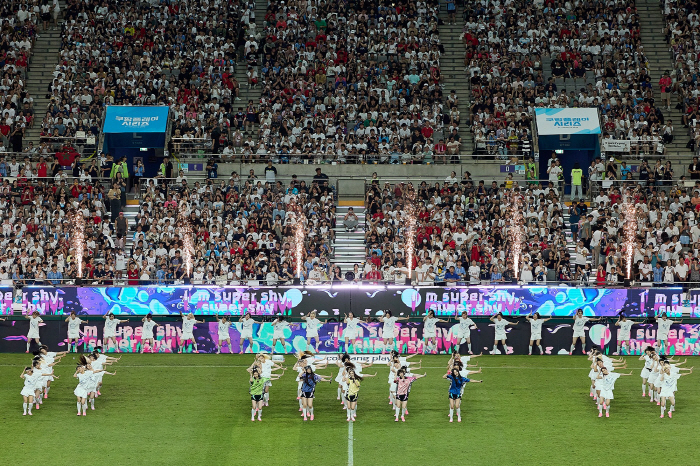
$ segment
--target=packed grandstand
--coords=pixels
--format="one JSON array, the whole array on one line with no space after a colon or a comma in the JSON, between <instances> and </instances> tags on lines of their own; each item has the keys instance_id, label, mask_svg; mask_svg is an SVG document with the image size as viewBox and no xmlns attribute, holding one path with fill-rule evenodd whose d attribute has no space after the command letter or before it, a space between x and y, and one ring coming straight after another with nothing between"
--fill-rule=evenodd
<instances>
[{"instance_id":1,"label":"packed grandstand","mask_svg":"<svg viewBox=\"0 0 700 466\"><path fill-rule=\"evenodd\" d=\"M166 283L269 284L361 282L429 285L560 282L573 285L614 286L629 280L666 285L700 281L698 213L700 209L700 165L697 160L699 87L696 77L698 13L691 2L661 2L671 69L653 79L641 37L639 16L633 1L608 2L605 14L599 2L494 1L467 3L458 19L454 3L391 1L345 2L269 1L262 17L253 1L138 2L36 0L32 2L7 2L1 7L0 78L0 209L3 234L0 281L17 285L76 283L78 272L71 217L76 210L86 219L82 282L101 284L161 284ZM572 180L555 153L543 169L535 162L534 109L545 107L590 107L598 110L604 139L629 141L628 153L599 157L582 169L579 196L570 195ZM143 166L98 149L106 105L167 105L171 114L167 150L176 157L199 154L206 167L199 175L180 172L169 159L158 160L157 176L147 176ZM313 169L306 163L419 164L428 168L423 179L384 181L393 172L389 165L365 183L364 212L337 213L339 192L322 169ZM60 44L49 84L41 92L42 108L27 87L37 38L49 30L60 30ZM336 264L337 232L362 232L365 259L349 266ZM636 204L637 231L631 278L626 270L623 202ZM178 216L184 204L196 239L192 274L186 275ZM441 69L447 40L462 46L456 78L446 79ZM489 178L477 175L485 162L524 166L524 174ZM297 276L295 223L305 223L301 276ZM270 162L265 169L223 172L217 168L229 163ZM522 229L524 244L516 271L511 253L513 228ZM508 211L513 192L521 200L523 224L515 224ZM275 177L277 166L299 163L298 178ZM676 137L689 147L669 160L667 150ZM428 169L443 163L456 170L439 180ZM417 226L407 231L408 202L415 204ZM461 99L451 86L456 80L468 83L468 94ZM457 22L460 36L446 38L443 27ZM129 200L139 200L136 214L128 217L124 212ZM682 115L675 131L670 109ZM409 259L409 233L417 251ZM36 128L38 139L27 137Z\"/></svg>"}]
</instances>

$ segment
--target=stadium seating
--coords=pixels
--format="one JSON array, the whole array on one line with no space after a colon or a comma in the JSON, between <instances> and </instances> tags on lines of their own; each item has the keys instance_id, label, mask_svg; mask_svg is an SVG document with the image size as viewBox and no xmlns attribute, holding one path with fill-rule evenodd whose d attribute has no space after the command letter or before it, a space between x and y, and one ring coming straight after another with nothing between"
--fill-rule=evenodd
<instances>
[{"instance_id":1,"label":"stadium seating","mask_svg":"<svg viewBox=\"0 0 700 466\"><path fill-rule=\"evenodd\" d=\"M634 200L637 206L636 248L631 271L632 279L644 283L668 284L700 281L700 265L696 259L700 244L700 231L695 220L700 210L700 181L691 189L662 180L602 188L589 203L564 204L555 186L543 187L535 182L526 186L478 182L450 177L442 183L419 183L416 194L417 224L415 232L416 255L412 266L414 283L426 285L458 283L462 284L515 283L511 250L508 196L511 191L519 192L523 205L524 229L522 255L517 280L522 283L543 284L549 282L602 286L620 285L627 277L627 263L623 255L625 235L620 215L625 210L624 199ZM405 247L407 243L405 211L399 206L405 205L406 184L373 183L367 191L366 262L358 264L363 280L405 283L407 277Z\"/></svg>"},{"instance_id":2,"label":"stadium seating","mask_svg":"<svg viewBox=\"0 0 700 466\"><path fill-rule=\"evenodd\" d=\"M616 4L609 18L600 15L595 6L578 6L574 12L550 5L537 6L523 0L517 0L505 9L498 3L489 4L471 3L466 5L463 41L466 47L465 65L472 87L471 122L476 147L479 151L505 158L518 152L531 131L530 124L533 107L583 106L599 108L606 132L613 138L639 140L633 144L635 153L663 153L663 115L653 104L647 61L640 41L639 24L632 2L624 1Z\"/></svg>"},{"instance_id":3,"label":"stadium seating","mask_svg":"<svg viewBox=\"0 0 700 466\"><path fill-rule=\"evenodd\" d=\"M253 85L262 87L262 95L257 114L259 145L243 149L248 157L297 162L304 159L335 160L342 162L373 161L384 163L426 163L445 158L445 142L438 145L450 128L444 124L443 92L441 88L440 61L441 50L437 19L437 2L374 2L348 10L344 4L332 3L322 10L306 14L282 1L269 1L259 44L260 59L248 65L259 69L259 82Z\"/></svg>"}]
</instances>

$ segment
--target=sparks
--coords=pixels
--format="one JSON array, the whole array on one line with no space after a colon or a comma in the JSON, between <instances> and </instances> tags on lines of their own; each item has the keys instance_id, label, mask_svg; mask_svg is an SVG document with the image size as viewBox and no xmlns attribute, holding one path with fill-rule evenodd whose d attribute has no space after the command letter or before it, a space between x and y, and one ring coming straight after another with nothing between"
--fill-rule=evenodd
<instances>
[{"instance_id":1,"label":"sparks","mask_svg":"<svg viewBox=\"0 0 700 466\"><path fill-rule=\"evenodd\" d=\"M300 209L302 208L293 203L290 207L293 213L292 220L294 224L293 229L293 239L292 243L295 262L295 276L301 280L302 272L305 238L305 218Z\"/></svg>"},{"instance_id":2,"label":"sparks","mask_svg":"<svg viewBox=\"0 0 700 466\"><path fill-rule=\"evenodd\" d=\"M417 221L415 209L415 192L411 183L409 183L403 195L404 202L402 214L402 217L404 225L404 236L406 240L405 248L408 273L408 284L411 284L412 269L415 252L416 228Z\"/></svg>"},{"instance_id":3,"label":"sparks","mask_svg":"<svg viewBox=\"0 0 700 466\"><path fill-rule=\"evenodd\" d=\"M522 204L520 196L515 193L510 193L506 199L507 205L507 212L510 220L510 224L508 229L507 236L510 240L513 259L513 270L515 279L517 280L520 270L519 268L521 255L524 242L524 225L522 211Z\"/></svg>"},{"instance_id":4,"label":"sparks","mask_svg":"<svg viewBox=\"0 0 700 466\"><path fill-rule=\"evenodd\" d=\"M83 261L85 246L85 222L83 214L80 210L75 210L71 216L71 241L77 265L77 277L82 279L83 265Z\"/></svg>"},{"instance_id":5,"label":"sparks","mask_svg":"<svg viewBox=\"0 0 700 466\"><path fill-rule=\"evenodd\" d=\"M634 253L636 245L637 226L637 209L635 204L628 198L622 203L622 210L624 217L622 251L624 254L626 269L626 278L631 280L632 270L632 266L634 258Z\"/></svg>"},{"instance_id":6,"label":"sparks","mask_svg":"<svg viewBox=\"0 0 700 466\"><path fill-rule=\"evenodd\" d=\"M181 200L178 207L178 224L179 234L182 240L183 246L183 259L185 266L185 271L187 276L190 276L193 268L194 256L194 244L192 227L188 215L188 208L187 203L183 200Z\"/></svg>"}]
</instances>

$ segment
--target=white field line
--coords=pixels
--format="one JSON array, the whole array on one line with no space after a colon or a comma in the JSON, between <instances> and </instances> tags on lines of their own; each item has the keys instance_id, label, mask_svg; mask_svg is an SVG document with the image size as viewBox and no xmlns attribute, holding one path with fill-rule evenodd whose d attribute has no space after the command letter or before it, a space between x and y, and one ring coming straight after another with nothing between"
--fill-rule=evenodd
<instances>
[{"instance_id":1,"label":"white field line","mask_svg":"<svg viewBox=\"0 0 700 466\"><path fill-rule=\"evenodd\" d=\"M350 421L349 423L348 421L348 466L353 466L354 462L354 458L353 443L354 442L353 435L353 426L354 422Z\"/></svg>"}]
</instances>

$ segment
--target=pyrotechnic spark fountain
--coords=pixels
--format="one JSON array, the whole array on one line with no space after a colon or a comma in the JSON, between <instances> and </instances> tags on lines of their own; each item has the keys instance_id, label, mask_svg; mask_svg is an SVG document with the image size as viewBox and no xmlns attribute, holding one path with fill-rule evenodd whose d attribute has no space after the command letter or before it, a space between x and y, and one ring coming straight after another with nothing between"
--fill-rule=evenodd
<instances>
[{"instance_id":1,"label":"pyrotechnic spark fountain","mask_svg":"<svg viewBox=\"0 0 700 466\"><path fill-rule=\"evenodd\" d=\"M293 229L292 246L294 258L295 270L295 276L299 279L301 279L305 245L305 233L306 231L305 218L300 206L292 202L289 207L292 214Z\"/></svg>"},{"instance_id":2,"label":"pyrotechnic spark fountain","mask_svg":"<svg viewBox=\"0 0 700 466\"><path fill-rule=\"evenodd\" d=\"M185 201L181 200L178 207L178 224L179 234L183 243L183 259L185 266L186 275L190 276L192 271L194 259L194 246L193 233L190 221L188 217L188 207Z\"/></svg>"},{"instance_id":3,"label":"pyrotechnic spark fountain","mask_svg":"<svg viewBox=\"0 0 700 466\"><path fill-rule=\"evenodd\" d=\"M524 225L522 211L522 203L519 195L515 193L511 193L508 200L508 207L507 211L510 219L510 226L508 230L508 236L511 242L511 250L513 258L513 270L516 281L520 272L519 268L522 249L524 242Z\"/></svg>"},{"instance_id":4,"label":"pyrotechnic spark fountain","mask_svg":"<svg viewBox=\"0 0 700 466\"><path fill-rule=\"evenodd\" d=\"M637 209L634 203L629 201L631 200L626 198L622 206L622 211L624 215L623 236L623 249L626 268L626 278L631 280L632 271L632 267L634 256L634 251L636 246L637 224Z\"/></svg>"},{"instance_id":5,"label":"pyrotechnic spark fountain","mask_svg":"<svg viewBox=\"0 0 700 466\"><path fill-rule=\"evenodd\" d=\"M415 209L415 192L412 185L409 183L404 194L404 205L402 218L404 222L405 249L408 273L408 284L412 283L411 282L412 269L415 252L416 230L417 219Z\"/></svg>"},{"instance_id":6,"label":"pyrotechnic spark fountain","mask_svg":"<svg viewBox=\"0 0 700 466\"><path fill-rule=\"evenodd\" d=\"M83 214L80 210L75 210L71 216L71 241L77 265L77 277L82 279L83 265L83 261L85 245L85 222Z\"/></svg>"}]
</instances>

